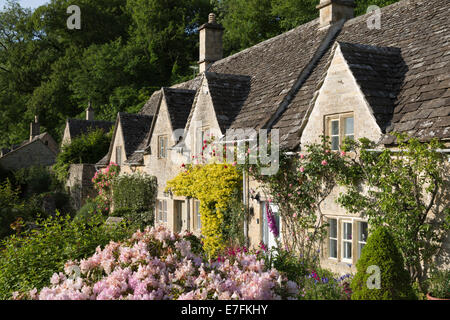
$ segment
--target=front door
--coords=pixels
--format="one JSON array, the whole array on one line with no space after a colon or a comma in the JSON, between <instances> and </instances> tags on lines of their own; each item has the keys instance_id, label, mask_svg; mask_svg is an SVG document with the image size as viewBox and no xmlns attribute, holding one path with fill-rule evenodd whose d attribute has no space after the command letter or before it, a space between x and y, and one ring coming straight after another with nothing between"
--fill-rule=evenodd
<instances>
[{"instance_id":1,"label":"front door","mask_svg":"<svg viewBox=\"0 0 450 320\"><path fill-rule=\"evenodd\" d=\"M280 220L278 212L278 206L271 203L265 202L261 202L262 208L262 212L263 216L262 219L263 223L262 240L263 242L269 249L273 247L277 247L277 244L276 239L274 235L270 230L268 222L267 211L267 207L269 204L269 207L275 216L275 219L277 227L279 231L279 234L281 234L280 225Z\"/></svg>"},{"instance_id":2,"label":"front door","mask_svg":"<svg viewBox=\"0 0 450 320\"><path fill-rule=\"evenodd\" d=\"M183 227L183 205L184 201L180 201L176 200L175 203L175 222L174 220L175 228L175 232L179 233L182 231Z\"/></svg>"}]
</instances>

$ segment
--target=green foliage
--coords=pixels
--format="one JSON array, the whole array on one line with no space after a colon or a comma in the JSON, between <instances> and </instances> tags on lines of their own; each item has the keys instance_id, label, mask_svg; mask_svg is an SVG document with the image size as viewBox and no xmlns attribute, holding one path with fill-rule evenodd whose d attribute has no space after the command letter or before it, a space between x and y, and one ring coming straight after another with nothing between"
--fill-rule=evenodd
<instances>
[{"instance_id":1,"label":"green foliage","mask_svg":"<svg viewBox=\"0 0 450 320\"><path fill-rule=\"evenodd\" d=\"M22 215L21 219L28 218L23 216L25 207L24 203L20 200L20 191L18 188L14 188L10 181L8 180L0 185L0 239L4 238L5 236L10 235L13 231L10 226L14 221Z\"/></svg>"},{"instance_id":2,"label":"green foliage","mask_svg":"<svg viewBox=\"0 0 450 320\"><path fill-rule=\"evenodd\" d=\"M228 241L230 247L235 246L241 246L245 245L244 228L245 207L242 202L241 189L235 190L235 191L231 201L227 209L224 214L224 218L222 226L223 234L225 241Z\"/></svg>"},{"instance_id":3,"label":"green foliage","mask_svg":"<svg viewBox=\"0 0 450 320\"><path fill-rule=\"evenodd\" d=\"M320 205L331 193L334 188L342 181L354 181L356 173L349 164L349 157L344 153L331 152L328 137L323 137L322 143L306 145L302 154L289 155L285 153L280 154L278 173L271 175L262 174L263 164L251 165L247 168L251 176L261 183L261 189L266 194L268 199L279 206L279 213L285 227L282 231L284 235L284 245L293 251L304 256L307 260L312 261L316 251L327 231L327 226L323 221L323 216Z\"/></svg>"},{"instance_id":4,"label":"green foliage","mask_svg":"<svg viewBox=\"0 0 450 320\"><path fill-rule=\"evenodd\" d=\"M128 208L121 208L114 211L114 216L118 217L122 217L126 219L130 224L135 226L140 229L144 229L148 226L154 226L154 210L143 211L141 210L138 211L134 209Z\"/></svg>"},{"instance_id":5,"label":"green foliage","mask_svg":"<svg viewBox=\"0 0 450 320\"><path fill-rule=\"evenodd\" d=\"M404 260L401 253L397 247L393 238L386 227L380 227L371 233L363 250L360 258L357 263L357 272L351 284L353 292L352 300L385 300L414 299L416 298L412 289L410 276L408 272L404 267ZM366 271L371 266L379 266L381 279L380 284L380 289L374 288L369 288L368 284L371 280L372 273Z\"/></svg>"},{"instance_id":6,"label":"green foliage","mask_svg":"<svg viewBox=\"0 0 450 320\"><path fill-rule=\"evenodd\" d=\"M450 270L433 270L430 274L430 276L427 282L427 290L430 295L435 298L444 299L450 299Z\"/></svg>"},{"instance_id":7,"label":"green foliage","mask_svg":"<svg viewBox=\"0 0 450 320\"><path fill-rule=\"evenodd\" d=\"M77 211L75 216L74 219L76 221L84 221L88 219L93 215L97 213L97 203L95 200L88 198L83 206Z\"/></svg>"},{"instance_id":8,"label":"green foliage","mask_svg":"<svg viewBox=\"0 0 450 320\"><path fill-rule=\"evenodd\" d=\"M119 241L127 238L135 231L122 224L115 226L108 226L104 224L105 218L100 215L91 216L89 220L81 222L72 221L70 217L57 215L56 217L37 221L34 229L25 232L19 236L12 236L1 243L0 262L0 299L6 299L11 298L12 293L16 291L23 292L35 288L39 289L49 284L49 280L53 273L63 271L65 263L70 260L80 260L93 254L98 246L104 246L111 241Z\"/></svg>"},{"instance_id":9,"label":"green foliage","mask_svg":"<svg viewBox=\"0 0 450 320\"><path fill-rule=\"evenodd\" d=\"M155 206L157 191L157 183L155 177L140 173L133 174L126 174L118 176L112 182L113 195L112 197L115 211L125 208L138 212L143 211L152 211Z\"/></svg>"},{"instance_id":10,"label":"green foliage","mask_svg":"<svg viewBox=\"0 0 450 320\"><path fill-rule=\"evenodd\" d=\"M404 256L406 265L410 271L413 280L423 280L427 269L432 263L432 259L440 250L450 228L450 207L439 205L449 199L450 181L449 168L444 156L436 150L443 148L442 144L435 139L428 143L423 143L415 139L406 140L406 135L397 135L398 153L388 149L372 152L376 145L366 139L351 143L347 146L355 151L354 165L361 170L360 180L356 183L349 183L346 192L339 197L338 202L351 213L359 213L368 219L369 225L376 227L386 225L392 232L396 242ZM366 193L361 192L362 184L368 189Z\"/></svg>"},{"instance_id":11,"label":"green foliage","mask_svg":"<svg viewBox=\"0 0 450 320\"><path fill-rule=\"evenodd\" d=\"M32 166L32 167L20 169L14 172L15 184L20 185L24 195L26 196L34 194L39 194L57 190L62 188L61 187L56 177L50 168L38 166Z\"/></svg>"},{"instance_id":12,"label":"green foliage","mask_svg":"<svg viewBox=\"0 0 450 320\"><path fill-rule=\"evenodd\" d=\"M87 163L93 164L98 162L108 152L113 130L107 133L100 129L96 129L80 136L72 140L70 144L64 144L61 151L58 155L55 164L53 168L59 181L65 182L68 176L69 169L71 164L78 164Z\"/></svg>"}]
</instances>

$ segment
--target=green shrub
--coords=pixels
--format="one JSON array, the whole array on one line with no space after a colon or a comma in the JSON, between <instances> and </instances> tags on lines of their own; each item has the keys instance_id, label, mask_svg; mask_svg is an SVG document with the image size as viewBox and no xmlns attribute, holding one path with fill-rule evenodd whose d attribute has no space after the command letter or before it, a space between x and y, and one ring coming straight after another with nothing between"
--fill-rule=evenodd
<instances>
[{"instance_id":1,"label":"green shrub","mask_svg":"<svg viewBox=\"0 0 450 320\"><path fill-rule=\"evenodd\" d=\"M118 214L125 215L129 217L133 216L144 223L145 220L149 222L153 220L157 189L157 185L156 178L146 174L136 173L134 174L129 174L121 175L115 178L112 183L112 196L114 208L114 217Z\"/></svg>"},{"instance_id":2,"label":"green shrub","mask_svg":"<svg viewBox=\"0 0 450 320\"><path fill-rule=\"evenodd\" d=\"M411 279L409 273L404 267L404 260L401 253L395 244L394 239L386 227L379 227L368 238L367 243L364 247L360 258L357 263L357 272L351 284L353 292L352 300L385 300L414 299L416 298L411 285ZM380 289L374 288L370 289L367 283L369 279L374 273L366 272L370 266L379 266L381 278Z\"/></svg>"},{"instance_id":3,"label":"green shrub","mask_svg":"<svg viewBox=\"0 0 450 320\"><path fill-rule=\"evenodd\" d=\"M28 214L26 213L25 206L20 197L20 191L18 188L14 188L8 179L0 185L0 239L12 234L15 231L10 227L19 217L23 220L28 218Z\"/></svg>"},{"instance_id":4,"label":"green shrub","mask_svg":"<svg viewBox=\"0 0 450 320\"><path fill-rule=\"evenodd\" d=\"M63 271L65 263L69 260L80 260L93 254L97 246L104 246L111 241L119 241L128 238L135 230L122 224L113 227L104 224L105 218L100 215L95 215L82 222L74 221L68 216L57 215L56 217L37 221L34 229L26 231L19 236L13 235L1 243L0 262L0 299L9 299L15 291L23 292L35 288L40 289L49 284L49 280L53 273Z\"/></svg>"},{"instance_id":5,"label":"green shrub","mask_svg":"<svg viewBox=\"0 0 450 320\"><path fill-rule=\"evenodd\" d=\"M51 172L49 168L40 166L32 166L32 167L20 169L14 172L15 184L20 185L22 192L24 196L29 196L35 194L40 194L62 189L56 178L56 176Z\"/></svg>"},{"instance_id":6,"label":"green shrub","mask_svg":"<svg viewBox=\"0 0 450 320\"><path fill-rule=\"evenodd\" d=\"M428 293L433 297L443 299L450 299L450 270L433 270L430 274L428 281Z\"/></svg>"},{"instance_id":7,"label":"green shrub","mask_svg":"<svg viewBox=\"0 0 450 320\"><path fill-rule=\"evenodd\" d=\"M121 208L114 211L114 216L118 217L122 217L128 220L130 224L134 224L137 228L144 229L145 227L154 225L154 214L153 210L149 211L137 211L130 208Z\"/></svg>"},{"instance_id":8,"label":"green shrub","mask_svg":"<svg viewBox=\"0 0 450 320\"><path fill-rule=\"evenodd\" d=\"M87 219L91 216L97 213L97 204L95 200L96 199L92 199L88 198L85 203L77 212L75 216L74 220L79 221L83 221Z\"/></svg>"}]
</instances>

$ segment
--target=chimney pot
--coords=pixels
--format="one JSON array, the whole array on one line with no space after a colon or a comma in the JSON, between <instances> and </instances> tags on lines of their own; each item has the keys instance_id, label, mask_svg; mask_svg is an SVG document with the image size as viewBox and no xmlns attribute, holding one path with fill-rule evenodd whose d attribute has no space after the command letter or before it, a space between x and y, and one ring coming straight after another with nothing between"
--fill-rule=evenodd
<instances>
[{"instance_id":1,"label":"chimney pot","mask_svg":"<svg viewBox=\"0 0 450 320\"><path fill-rule=\"evenodd\" d=\"M210 13L209 16L209 18L208 23L215 24L216 22L216 15L214 13Z\"/></svg>"},{"instance_id":2,"label":"chimney pot","mask_svg":"<svg viewBox=\"0 0 450 320\"><path fill-rule=\"evenodd\" d=\"M91 101L89 101L88 104L88 106L86 110L86 120L88 121L92 121L94 120L94 116L95 116L93 108L91 106Z\"/></svg>"},{"instance_id":3,"label":"chimney pot","mask_svg":"<svg viewBox=\"0 0 450 320\"><path fill-rule=\"evenodd\" d=\"M39 119L37 115L35 115L34 120L34 122L31 122L30 127L30 141L31 141L37 136L40 134L40 128Z\"/></svg>"},{"instance_id":4,"label":"chimney pot","mask_svg":"<svg viewBox=\"0 0 450 320\"><path fill-rule=\"evenodd\" d=\"M356 6L354 0L321 0L319 4L316 8L320 10L320 22L319 29L325 29L337 22L343 20L348 20L354 18L354 9Z\"/></svg>"},{"instance_id":5,"label":"chimney pot","mask_svg":"<svg viewBox=\"0 0 450 320\"><path fill-rule=\"evenodd\" d=\"M210 65L215 62L223 58L223 44L222 39L224 30L222 26L216 22L216 15L213 13L209 14L208 23L202 25L199 29L200 46L199 65L199 72L201 73L205 72Z\"/></svg>"}]
</instances>

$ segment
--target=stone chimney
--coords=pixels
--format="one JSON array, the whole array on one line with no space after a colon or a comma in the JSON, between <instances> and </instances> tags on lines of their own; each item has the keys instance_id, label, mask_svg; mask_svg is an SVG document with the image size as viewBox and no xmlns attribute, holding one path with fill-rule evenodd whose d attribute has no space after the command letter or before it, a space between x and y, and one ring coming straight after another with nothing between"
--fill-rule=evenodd
<instances>
[{"instance_id":1,"label":"stone chimney","mask_svg":"<svg viewBox=\"0 0 450 320\"><path fill-rule=\"evenodd\" d=\"M94 111L92 107L91 108L91 103L89 100L88 106L86 110L86 120L91 121L95 120L94 119Z\"/></svg>"},{"instance_id":2,"label":"stone chimney","mask_svg":"<svg viewBox=\"0 0 450 320\"><path fill-rule=\"evenodd\" d=\"M223 58L223 47L222 40L224 29L221 25L216 22L216 17L214 13L210 13L208 23L204 24L199 28L200 40L199 72L201 73L205 72L208 67L213 63Z\"/></svg>"},{"instance_id":3,"label":"stone chimney","mask_svg":"<svg viewBox=\"0 0 450 320\"><path fill-rule=\"evenodd\" d=\"M40 126L39 122L38 117L39 116L35 115L34 123L33 121L30 125L30 141L31 141L37 136L40 134Z\"/></svg>"},{"instance_id":4,"label":"stone chimney","mask_svg":"<svg viewBox=\"0 0 450 320\"><path fill-rule=\"evenodd\" d=\"M337 22L343 19L348 20L354 17L354 9L356 6L353 0L320 0L319 4L316 8L320 10L320 24L319 29L325 29Z\"/></svg>"}]
</instances>

